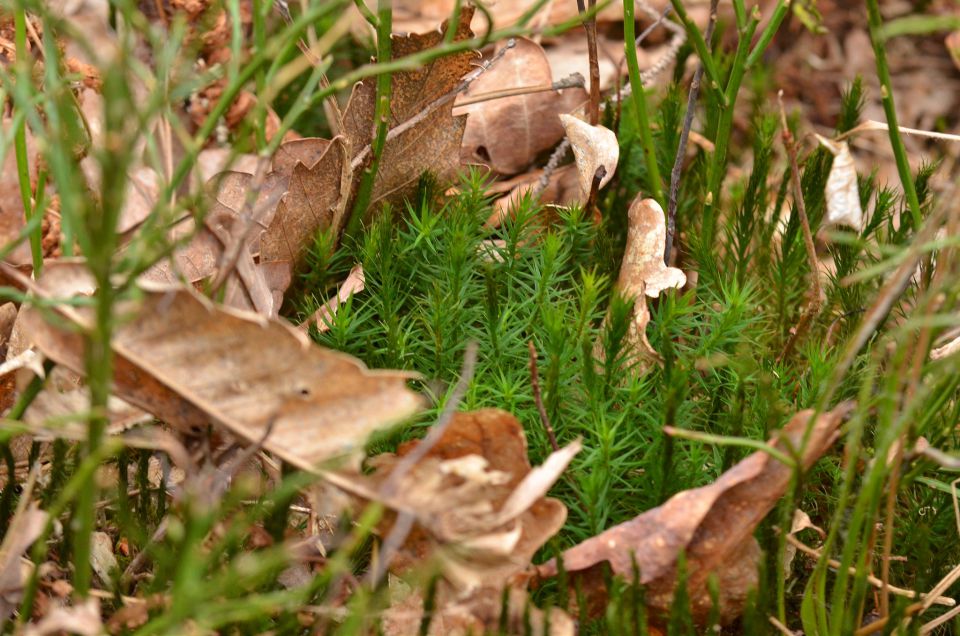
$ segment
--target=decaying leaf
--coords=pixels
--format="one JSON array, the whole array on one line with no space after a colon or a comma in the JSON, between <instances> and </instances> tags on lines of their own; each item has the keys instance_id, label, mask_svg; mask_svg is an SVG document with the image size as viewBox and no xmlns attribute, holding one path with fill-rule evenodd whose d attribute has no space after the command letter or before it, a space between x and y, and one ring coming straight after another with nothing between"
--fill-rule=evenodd
<instances>
[{"instance_id":1,"label":"decaying leaf","mask_svg":"<svg viewBox=\"0 0 960 636\"><path fill-rule=\"evenodd\" d=\"M748 591L756 586L759 551L753 532L757 525L774 506L789 486L793 469L759 450L737 464L709 485L677 494L661 506L606 531L568 550L562 556L566 572L585 572L603 562L609 562L615 573L632 581L635 560L640 572L641 581L647 588L646 599L655 621L669 614L676 581L677 556L683 551L687 560L688 586L694 618L702 622L708 616L712 603L706 584L709 573L716 573L720 580L720 609L723 622L728 623L739 615L745 604ZM836 440L839 425L853 405L845 403L831 411L820 415L811 423L815 412L807 410L799 412L771 442L772 446L785 453L797 452L809 426L808 442L802 452L802 465L809 468ZM552 577L558 573L557 562L553 560L538 568L541 576Z\"/></svg>"},{"instance_id":2,"label":"decaying leaf","mask_svg":"<svg viewBox=\"0 0 960 636\"><path fill-rule=\"evenodd\" d=\"M544 171L540 170L497 184L508 188L508 193L496 199L493 204L493 211L484 224L488 227L499 227L504 220L514 215L516 207L525 196L535 194L539 191L538 203L566 206L582 203L576 167L570 163L555 170L547 177L547 185L540 191L541 184L539 183Z\"/></svg>"},{"instance_id":3,"label":"decaying leaf","mask_svg":"<svg viewBox=\"0 0 960 636\"><path fill-rule=\"evenodd\" d=\"M52 636L56 634L68 633L83 636L98 636L104 633L104 628L101 618L100 604L98 598L89 598L74 605L54 607L49 613L36 623L26 626L23 632L23 636Z\"/></svg>"},{"instance_id":4,"label":"decaying leaf","mask_svg":"<svg viewBox=\"0 0 960 636\"><path fill-rule=\"evenodd\" d=\"M855 162L846 141L837 142L827 138L817 135L818 141L834 155L834 160L828 178L826 188L826 200L827 210L825 220L826 224L845 225L859 232L863 229L864 221L858 186Z\"/></svg>"},{"instance_id":5,"label":"decaying leaf","mask_svg":"<svg viewBox=\"0 0 960 636\"><path fill-rule=\"evenodd\" d=\"M565 134L558 115L569 112L577 105L587 100L586 92L580 87L561 91L545 91L490 100L456 108L454 114L468 114L467 123L463 138L461 160L466 163L485 164L499 174L517 174L531 164L538 154L554 146ZM540 45L526 38L519 38L497 63L474 81L458 101L500 90L550 85L553 80L549 64Z\"/></svg>"},{"instance_id":6,"label":"decaying leaf","mask_svg":"<svg viewBox=\"0 0 960 636\"><path fill-rule=\"evenodd\" d=\"M412 514L417 522L401 551L390 565L392 572L404 573L429 557L437 558L446 577L457 589L469 590L484 587L500 587L527 566L536 550L558 531L566 518L566 507L559 501L544 496L581 447L575 442L551 455L541 466L531 471L523 429L517 419L507 412L495 409L456 414L442 437L396 486L392 495L381 494L401 458L414 451L420 441L403 444L396 455L381 455L371 460L377 469L370 477L341 477L335 484L367 500L379 500L392 510ZM393 522L390 518L379 531L386 536Z\"/></svg>"},{"instance_id":7,"label":"decaying leaf","mask_svg":"<svg viewBox=\"0 0 960 636\"><path fill-rule=\"evenodd\" d=\"M396 203L413 194L423 173L429 172L442 182L455 180L460 167L460 149L466 124L466 115L453 116L451 102L429 110L440 99L451 94L465 75L472 70L478 56L473 50L435 59L414 70L395 73L392 77L392 89L388 127L394 129L415 119L416 124L387 140L378 168L370 203L370 211L375 212L381 203ZM353 145L354 153L360 153L371 143L374 126L373 116L376 94L374 81L366 80L356 85L344 114L345 124ZM392 54L397 59L437 46L444 38L448 27L445 23L440 29L421 34L392 37ZM459 23L455 28L454 41L469 39L473 35L469 26L475 9L467 5L462 10Z\"/></svg>"},{"instance_id":8,"label":"decaying leaf","mask_svg":"<svg viewBox=\"0 0 960 636\"><path fill-rule=\"evenodd\" d=\"M12 519L0 547L0 621L5 621L19 604L28 572L24 570L21 557L42 532L48 517L47 513L40 510L38 504L34 503L22 507Z\"/></svg>"},{"instance_id":9,"label":"decaying leaf","mask_svg":"<svg viewBox=\"0 0 960 636\"><path fill-rule=\"evenodd\" d=\"M142 299L123 304L118 310L126 317L114 334L115 394L174 426L191 427L218 424L248 443L263 440L263 447L303 470L316 470L318 463L359 450L371 431L386 427L416 411L420 398L405 387L406 373L367 370L359 360L313 345L303 333L284 322L213 304L189 288L144 283ZM75 333L50 324L36 307L24 309L24 332L47 356L80 374L84 369L83 340ZM89 309L59 305L56 312L75 325L88 326L92 319ZM48 296L42 279L33 292Z\"/></svg>"},{"instance_id":10,"label":"decaying leaf","mask_svg":"<svg viewBox=\"0 0 960 636\"><path fill-rule=\"evenodd\" d=\"M572 115L561 114L560 118L573 150L580 181L581 195L585 202L590 194L593 182L599 169L603 169L598 187L603 188L612 178L617 166L619 155L619 146L615 133L600 125L592 126Z\"/></svg>"},{"instance_id":11,"label":"decaying leaf","mask_svg":"<svg viewBox=\"0 0 960 636\"><path fill-rule=\"evenodd\" d=\"M644 199L640 195L632 202L628 212L628 235L618 285L623 292L631 297L639 297L641 293L651 298L657 298L664 289L683 287L686 283L686 277L682 270L664 265L663 259L666 237L665 214L659 203L653 199Z\"/></svg>"},{"instance_id":12,"label":"decaying leaf","mask_svg":"<svg viewBox=\"0 0 960 636\"><path fill-rule=\"evenodd\" d=\"M626 340L632 351L629 364L641 373L645 373L653 361L660 361L661 357L652 347L646 335L646 328L650 320L646 297L656 298L665 289L684 286L686 277L682 270L664 265L663 258L666 234L664 212L655 199L643 199L641 194L635 198L628 211L628 227L626 243L616 289L628 300L633 300L633 314L627 331ZM599 339L594 348L594 357L601 360L605 354L602 343Z\"/></svg>"},{"instance_id":13,"label":"decaying leaf","mask_svg":"<svg viewBox=\"0 0 960 636\"><path fill-rule=\"evenodd\" d=\"M313 163L307 164L300 160L295 161L289 176L288 189L277 207L276 213L260 241L261 262L284 261L295 265L300 259L304 248L310 245L318 232L328 229L339 231L343 219L338 214L341 195L341 176L345 154L344 140L339 137L327 143L322 153ZM280 166L284 167L294 149L288 149L281 156ZM319 144L307 146L298 142L298 150L318 150ZM300 157L309 160L309 156Z\"/></svg>"},{"instance_id":14,"label":"decaying leaf","mask_svg":"<svg viewBox=\"0 0 960 636\"><path fill-rule=\"evenodd\" d=\"M509 590L507 613L505 620L501 619L503 597L501 591L491 588L483 588L464 597L456 597L444 589L435 600L435 609L426 633L432 636L465 636L479 634L499 632L504 624L508 635L550 636L573 636L576 632L572 619L564 612L556 608L551 608L545 612L534 606L523 589L513 588ZM384 636L416 636L422 633L420 629L423 618L423 597L418 591L406 590L404 594L398 596L383 616L382 628Z\"/></svg>"},{"instance_id":15,"label":"decaying leaf","mask_svg":"<svg viewBox=\"0 0 960 636\"><path fill-rule=\"evenodd\" d=\"M301 329L307 329L314 324L321 333L330 329L330 324L341 304L357 293L365 289L365 280L362 265L357 265L352 268L347 277L339 287L336 296L322 306L309 318L301 324Z\"/></svg>"}]
</instances>

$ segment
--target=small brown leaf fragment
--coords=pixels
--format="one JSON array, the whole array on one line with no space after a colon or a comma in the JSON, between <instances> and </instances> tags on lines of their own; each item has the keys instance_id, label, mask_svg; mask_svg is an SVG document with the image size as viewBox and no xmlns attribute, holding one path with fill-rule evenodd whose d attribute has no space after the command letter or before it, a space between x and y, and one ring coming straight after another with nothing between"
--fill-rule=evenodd
<instances>
[{"instance_id":1,"label":"small brown leaf fragment","mask_svg":"<svg viewBox=\"0 0 960 636\"><path fill-rule=\"evenodd\" d=\"M21 566L21 557L42 532L48 517L47 513L40 510L38 504L32 503L17 512L11 521L0 547L0 621L6 621L18 606L22 597L23 586L26 581L26 573Z\"/></svg>"},{"instance_id":2,"label":"small brown leaf fragment","mask_svg":"<svg viewBox=\"0 0 960 636\"><path fill-rule=\"evenodd\" d=\"M628 211L628 236L617 287L630 297L639 297L642 293L651 298L657 298L664 289L683 287L686 283L686 277L682 270L664 265L663 258L666 238L665 217L663 210L655 199L644 199L639 195L631 205Z\"/></svg>"},{"instance_id":3,"label":"small brown leaf fragment","mask_svg":"<svg viewBox=\"0 0 960 636\"><path fill-rule=\"evenodd\" d=\"M454 181L460 168L460 150L466 123L466 115L454 116L452 112L453 101L429 110L432 104L452 93L464 76L473 69L477 54L471 50L436 59L415 70L399 72L392 76L392 91L388 128L393 129L417 117L423 116L416 124L386 141L379 163L370 202L369 214L375 213L382 203L398 203L415 193L421 175L427 171L441 182ZM375 81L365 80L356 85L344 113L345 132L351 141L355 157L370 145L375 127L374 116L376 96ZM441 29L422 34L392 36L392 55L396 59L435 47L444 39L448 25L444 24ZM454 41L468 39L473 35L469 25L474 13L473 7L464 6L455 30ZM363 169L369 165L370 158L368 153L363 162Z\"/></svg>"},{"instance_id":4,"label":"small brown leaf fragment","mask_svg":"<svg viewBox=\"0 0 960 636\"><path fill-rule=\"evenodd\" d=\"M98 598L89 598L71 606L56 606L37 622L26 626L23 632L23 636L52 636L57 634L68 633L83 636L98 636L103 633L104 627L101 617L100 604Z\"/></svg>"},{"instance_id":5,"label":"small brown leaf fragment","mask_svg":"<svg viewBox=\"0 0 960 636\"><path fill-rule=\"evenodd\" d=\"M295 265L300 262L307 247L311 245L319 232L329 230L339 233L341 220L337 215L338 203L340 199L341 169L344 156L342 149L345 140L339 137L329 142L321 155L312 166L307 166L298 160L294 165L289 178L288 190L281 200L272 221L260 239L260 252L261 262L285 261Z\"/></svg>"},{"instance_id":6,"label":"small brown leaf fragment","mask_svg":"<svg viewBox=\"0 0 960 636\"><path fill-rule=\"evenodd\" d=\"M956 30L948 35L945 40L945 44L951 57L955 66L960 70L960 30Z\"/></svg>"},{"instance_id":7,"label":"small brown leaf fragment","mask_svg":"<svg viewBox=\"0 0 960 636\"><path fill-rule=\"evenodd\" d=\"M502 624L506 626L505 634L514 635L547 636L573 636L576 632L573 620L564 612L556 608L551 608L545 612L532 605L526 591L514 587L508 591L507 618L501 619L503 597L501 591L495 588L483 588L464 598L458 598L449 593L440 593L435 601L436 607L427 634L431 636L466 636L476 634L500 632ZM415 636L421 633L420 628L423 617L423 596L418 592L410 592L390 605L383 616L383 633L387 636ZM549 613L549 631L543 631L547 621Z\"/></svg>"},{"instance_id":8,"label":"small brown leaf fragment","mask_svg":"<svg viewBox=\"0 0 960 636\"><path fill-rule=\"evenodd\" d=\"M416 411L421 400L405 386L406 373L368 370L356 359L313 345L305 335L284 321L215 305L189 288L143 284L143 299L118 307L126 319L115 331L113 342L115 358L115 394L176 427L193 427L216 423L246 442L258 442L269 432L262 446L302 470L316 470L319 463L360 450L370 432L389 426ZM30 307L25 310L24 331L44 353L76 372L83 373L83 341L77 334L48 323L37 309ZM77 325L89 326L92 316L88 309L63 305L56 308L60 316ZM36 293L44 294L42 278Z\"/></svg>"},{"instance_id":9,"label":"small brown leaf fragment","mask_svg":"<svg viewBox=\"0 0 960 636\"><path fill-rule=\"evenodd\" d=\"M677 494L661 506L646 512L632 520L614 527L566 551L563 556L565 570L572 573L586 571L605 561L609 562L614 572L629 579L633 576L635 559L641 573L641 582L647 586L647 602L656 621L669 614L676 580L676 561L680 552L685 551L688 567L688 585L694 617L700 622L707 619L712 603L706 584L709 573L717 573L720 579L722 621L729 624L742 611L749 589L756 584L756 562L760 553L752 532L789 487L793 469L759 450L737 464L709 485ZM813 420L801 464L808 469L835 441L840 423L853 406L845 403ZM770 443L783 453L799 448L814 415L811 409L797 414ZM557 575L557 563L552 560L539 568L540 575L549 577Z\"/></svg>"},{"instance_id":10,"label":"small brown leaf fragment","mask_svg":"<svg viewBox=\"0 0 960 636\"><path fill-rule=\"evenodd\" d=\"M848 144L845 140L839 142L817 135L818 141L834 155L834 160L828 176L826 187L826 200L827 210L825 222L831 225L845 225L859 232L863 227L864 220L858 185L856 166Z\"/></svg>"},{"instance_id":11,"label":"small brown leaf fragment","mask_svg":"<svg viewBox=\"0 0 960 636\"><path fill-rule=\"evenodd\" d=\"M461 159L466 163L487 164L499 174L517 174L531 164L538 154L554 146L565 134L558 116L565 111L566 102L573 100L587 101L586 92L581 88L558 91L540 92L501 98L455 108L454 115L468 114L463 140ZM540 45L526 38L518 38L513 48L507 51L497 63L477 78L463 94L464 98L506 89L550 85L553 80L547 60Z\"/></svg>"},{"instance_id":12,"label":"small brown leaf fragment","mask_svg":"<svg viewBox=\"0 0 960 636\"><path fill-rule=\"evenodd\" d=\"M526 440L519 422L511 414L494 409L457 414L439 441L396 487L396 495L384 498L379 494L381 485L388 481L398 461L416 448L419 442L402 444L396 456L387 454L371 459L377 470L368 478L345 478L336 485L364 498L382 501L388 508L413 514L417 523L391 565L391 572L402 573L411 570L431 555L437 557L448 580L458 589L470 590L486 586L501 586L526 567L536 550L560 529L566 517L566 507L557 500L545 497L547 490L558 478L580 447L577 441L551 455L542 466L532 470L527 455ZM389 519L379 530L384 537L389 533L393 520Z\"/></svg>"},{"instance_id":13,"label":"small brown leaf fragment","mask_svg":"<svg viewBox=\"0 0 960 636\"><path fill-rule=\"evenodd\" d=\"M604 169L600 181L600 188L604 187L612 178L617 166L619 155L619 145L615 134L601 125L592 126L572 115L561 114L560 118L571 144L573 150L579 176L582 201L586 201L590 193L594 179L600 168Z\"/></svg>"}]
</instances>

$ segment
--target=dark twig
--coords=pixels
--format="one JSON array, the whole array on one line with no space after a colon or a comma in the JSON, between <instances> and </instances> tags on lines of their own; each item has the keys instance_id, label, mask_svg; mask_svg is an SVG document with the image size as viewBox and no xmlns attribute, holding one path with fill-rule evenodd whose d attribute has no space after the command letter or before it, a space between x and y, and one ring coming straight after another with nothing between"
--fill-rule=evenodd
<instances>
[{"instance_id":1,"label":"dark twig","mask_svg":"<svg viewBox=\"0 0 960 636\"><path fill-rule=\"evenodd\" d=\"M542 424L545 430L554 453L560 449L555 433L547 413L543 402L539 378L537 359L537 351L532 341L528 341L530 357L530 365L531 383L535 402L540 418Z\"/></svg>"},{"instance_id":2,"label":"dark twig","mask_svg":"<svg viewBox=\"0 0 960 636\"><path fill-rule=\"evenodd\" d=\"M590 125L597 125L599 121L600 101L600 81L597 42L596 12L592 12L596 5L596 0L588 0L591 16L584 24L588 46L588 56L590 72L590 79L589 94L590 98L587 113ZM587 9L583 0L577 0L577 4L580 14L586 13Z\"/></svg>"},{"instance_id":3,"label":"dark twig","mask_svg":"<svg viewBox=\"0 0 960 636\"><path fill-rule=\"evenodd\" d=\"M601 181L606 175L606 168L603 166L599 166L596 171L593 178L589 195L585 206L585 210L592 211L596 221L599 222L600 216L599 211L596 207L596 203L598 196Z\"/></svg>"},{"instance_id":4,"label":"dark twig","mask_svg":"<svg viewBox=\"0 0 960 636\"><path fill-rule=\"evenodd\" d=\"M671 173L670 187L668 201L667 226L664 254L664 262L669 266L676 228L676 217L678 206L678 198L681 176L686 153L686 149L695 112L704 71L704 65L702 59L693 76L688 97L687 107L674 164ZM716 23L719 0L711 0L709 19L704 38L709 45Z\"/></svg>"},{"instance_id":5,"label":"dark twig","mask_svg":"<svg viewBox=\"0 0 960 636\"><path fill-rule=\"evenodd\" d=\"M448 428L458 407L472 380L476 364L478 347L474 341L467 345L459 379L444 407L436 423L412 451L400 460L380 489L380 501L388 501L394 497L404 478L429 452L440 440ZM393 556L408 536L415 520L413 514L407 511L401 511L382 545L380 557L368 573L367 580L371 587L377 586Z\"/></svg>"},{"instance_id":6,"label":"dark twig","mask_svg":"<svg viewBox=\"0 0 960 636\"><path fill-rule=\"evenodd\" d=\"M782 136L790 164L794 203L800 220L808 260L808 264L811 269L812 286L809 301L793 333L779 356L778 361L785 359L793 349L795 345L808 329L813 318L819 311L822 306L820 277L814 242L805 206L797 157L797 150L795 140L789 128L782 98L783 90L778 93L778 99L781 117Z\"/></svg>"}]
</instances>

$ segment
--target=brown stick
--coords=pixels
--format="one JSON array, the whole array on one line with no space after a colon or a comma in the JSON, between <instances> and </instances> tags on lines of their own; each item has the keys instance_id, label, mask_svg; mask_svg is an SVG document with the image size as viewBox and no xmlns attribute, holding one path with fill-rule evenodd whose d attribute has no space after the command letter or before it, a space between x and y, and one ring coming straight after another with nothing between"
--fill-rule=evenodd
<instances>
[{"instance_id":1,"label":"brown stick","mask_svg":"<svg viewBox=\"0 0 960 636\"><path fill-rule=\"evenodd\" d=\"M594 13L584 24L588 46L588 58L590 70L589 103L587 113L590 125L597 125L599 121L600 99L600 81L597 42L596 17ZM581 15L588 11L583 0L577 0L578 9ZM594 9L596 5L596 0L589 0L589 9Z\"/></svg>"},{"instance_id":2,"label":"brown stick","mask_svg":"<svg viewBox=\"0 0 960 636\"><path fill-rule=\"evenodd\" d=\"M692 124L695 113L704 70L704 66L701 60L692 79L688 96L687 107L679 141L677 152L671 174L670 188L668 198L666 237L664 252L664 263L669 266L676 227L676 218L681 175ZM711 0L709 19L704 37L709 46L716 23L719 0Z\"/></svg>"},{"instance_id":3,"label":"brown stick","mask_svg":"<svg viewBox=\"0 0 960 636\"><path fill-rule=\"evenodd\" d=\"M539 378L537 359L537 351L532 341L528 341L530 357L530 364L531 382L535 403L537 407L541 422L544 427L554 453L560 449L554 431L543 402Z\"/></svg>"},{"instance_id":4,"label":"brown stick","mask_svg":"<svg viewBox=\"0 0 960 636\"><path fill-rule=\"evenodd\" d=\"M471 105L487 101L504 98L557 90L576 87L583 88L585 84L583 76L579 73L573 73L568 76L552 83L540 85L519 87L505 89L483 93L462 100L456 104L458 107Z\"/></svg>"},{"instance_id":5,"label":"brown stick","mask_svg":"<svg viewBox=\"0 0 960 636\"><path fill-rule=\"evenodd\" d=\"M788 125L781 90L778 94L778 100L780 109L783 140L790 164L794 203L800 220L808 262L811 272L811 281L812 285L809 302L794 332L786 344L778 359L780 361L786 358L794 348L797 342L803 337L814 317L819 311L821 307L821 290L819 270L815 247L809 222L806 212L798 164L796 144Z\"/></svg>"}]
</instances>

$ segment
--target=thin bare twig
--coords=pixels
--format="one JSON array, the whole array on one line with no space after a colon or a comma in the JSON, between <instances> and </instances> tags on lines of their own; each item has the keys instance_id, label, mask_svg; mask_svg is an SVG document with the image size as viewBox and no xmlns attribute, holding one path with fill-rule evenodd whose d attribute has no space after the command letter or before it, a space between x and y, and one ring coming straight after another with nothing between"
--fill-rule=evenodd
<instances>
[{"instance_id":1,"label":"thin bare twig","mask_svg":"<svg viewBox=\"0 0 960 636\"><path fill-rule=\"evenodd\" d=\"M535 403L537 407L541 422L545 430L554 453L560 449L557 441L556 436L543 402L539 378L537 359L537 351L532 341L528 342L530 358L530 366L531 382Z\"/></svg>"},{"instance_id":2,"label":"thin bare twig","mask_svg":"<svg viewBox=\"0 0 960 636\"><path fill-rule=\"evenodd\" d=\"M778 94L783 140L790 164L794 203L799 217L809 266L811 270L811 288L809 301L795 329L778 358L778 361L786 358L808 329L813 319L822 306L820 276L815 247L809 222L806 212L798 163L796 143L788 124L785 109L782 98L783 94L782 89Z\"/></svg>"},{"instance_id":3,"label":"thin bare twig","mask_svg":"<svg viewBox=\"0 0 960 636\"><path fill-rule=\"evenodd\" d=\"M583 25L587 37L589 69L590 69L589 102L587 113L588 121L591 125L597 125L599 121L600 101L600 83L596 19L595 12L590 17ZM583 0L577 0L578 9L581 15L588 11ZM593 10L596 5L596 0L589 0L589 9Z\"/></svg>"},{"instance_id":4,"label":"thin bare twig","mask_svg":"<svg viewBox=\"0 0 960 636\"><path fill-rule=\"evenodd\" d=\"M586 85L583 76L579 73L573 73L568 76L552 83L540 85L519 87L505 89L483 93L467 98L457 103L457 107L471 105L487 101L504 98L558 90L569 88L582 88Z\"/></svg>"},{"instance_id":5,"label":"thin bare twig","mask_svg":"<svg viewBox=\"0 0 960 636\"><path fill-rule=\"evenodd\" d=\"M889 591L895 594L912 599L920 598L925 600L929 599L931 603L951 607L956 606L956 601L952 598L939 595L935 596L924 594L919 594L915 591L893 586L888 586ZM805 544L793 536L788 534L785 539L799 551L813 558L818 559L822 558L822 552ZM868 574L866 578L867 583L878 589L883 587L883 582L875 576ZM832 558L827 560L828 566L837 571L841 566L840 562ZM847 569L851 575L857 575L857 568L851 566Z\"/></svg>"},{"instance_id":6,"label":"thin bare twig","mask_svg":"<svg viewBox=\"0 0 960 636\"><path fill-rule=\"evenodd\" d=\"M670 187L668 201L666 236L664 252L664 263L669 266L676 227L676 219L680 181L693 119L694 118L704 71L704 65L702 60L696 70L692 79L688 96L687 107L673 167L671 173ZM712 38L716 23L719 0L711 0L709 19L705 34L705 40L709 43Z\"/></svg>"}]
</instances>

